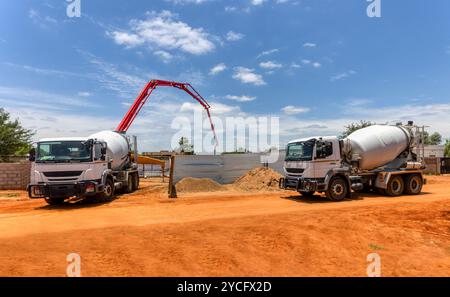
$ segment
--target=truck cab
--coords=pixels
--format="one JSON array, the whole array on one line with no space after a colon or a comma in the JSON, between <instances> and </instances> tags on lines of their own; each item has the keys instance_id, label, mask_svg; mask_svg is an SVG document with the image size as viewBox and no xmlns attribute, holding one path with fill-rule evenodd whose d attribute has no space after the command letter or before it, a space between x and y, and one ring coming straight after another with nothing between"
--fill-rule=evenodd
<instances>
[{"instance_id":1,"label":"truck cab","mask_svg":"<svg viewBox=\"0 0 450 297\"><path fill-rule=\"evenodd\" d=\"M284 165L285 177L282 181L284 188L288 188L296 190L303 195L308 196L313 194L317 191L321 192L327 190L326 178L332 173L342 170L341 147L339 139L335 136L325 136L323 137L312 137L294 140L289 142L286 149L286 153Z\"/></svg>"},{"instance_id":2,"label":"truck cab","mask_svg":"<svg viewBox=\"0 0 450 297\"><path fill-rule=\"evenodd\" d=\"M107 145L105 142L84 138L49 138L43 139L36 143L30 153L30 161L32 161L31 174L31 182L28 188L29 198L43 198L50 204L58 204L71 197L82 197L100 195L108 197L112 195L114 186L107 182L107 177L111 174L111 170L108 165L109 161L106 155L106 149Z\"/></svg>"}]
</instances>

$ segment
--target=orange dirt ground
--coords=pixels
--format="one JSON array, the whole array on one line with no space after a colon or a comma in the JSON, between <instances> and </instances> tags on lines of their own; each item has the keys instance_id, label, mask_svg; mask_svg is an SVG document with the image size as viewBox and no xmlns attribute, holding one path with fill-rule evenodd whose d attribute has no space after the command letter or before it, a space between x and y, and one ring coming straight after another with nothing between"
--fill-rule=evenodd
<instances>
[{"instance_id":1,"label":"orange dirt ground","mask_svg":"<svg viewBox=\"0 0 450 297\"><path fill-rule=\"evenodd\" d=\"M231 187L226 191L203 193L181 193L178 199L167 199L167 185L151 180L142 181L140 189L135 194L122 195L112 202L101 204L89 204L85 202L73 202L60 206L47 206L43 200L29 200L24 191L0 191L0 276L65 276L67 266L66 257L69 253L78 253L81 257L81 272L83 276L366 276L367 255L376 252L381 256L381 271L383 276L450 276L450 176L442 177L430 177L422 195L391 198L368 194L356 194L354 199L336 203L326 201L323 197L302 198L294 192L281 191L259 192L243 192Z\"/></svg>"}]
</instances>

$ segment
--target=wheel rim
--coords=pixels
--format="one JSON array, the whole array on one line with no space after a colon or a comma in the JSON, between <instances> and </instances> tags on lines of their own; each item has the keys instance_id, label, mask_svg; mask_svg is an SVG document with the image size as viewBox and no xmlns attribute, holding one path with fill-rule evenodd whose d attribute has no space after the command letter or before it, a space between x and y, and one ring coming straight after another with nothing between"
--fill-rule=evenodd
<instances>
[{"instance_id":1,"label":"wheel rim","mask_svg":"<svg viewBox=\"0 0 450 297\"><path fill-rule=\"evenodd\" d=\"M411 184L410 187L413 192L417 192L420 188L420 182L417 177L415 177L411 180Z\"/></svg>"},{"instance_id":2,"label":"wheel rim","mask_svg":"<svg viewBox=\"0 0 450 297\"><path fill-rule=\"evenodd\" d=\"M344 188L342 184L338 183L337 183L333 185L333 193L335 196L339 196L343 194L344 190Z\"/></svg>"},{"instance_id":3,"label":"wheel rim","mask_svg":"<svg viewBox=\"0 0 450 297\"><path fill-rule=\"evenodd\" d=\"M107 196L111 196L112 192L112 188L110 184L108 183L105 187L105 193Z\"/></svg>"}]
</instances>

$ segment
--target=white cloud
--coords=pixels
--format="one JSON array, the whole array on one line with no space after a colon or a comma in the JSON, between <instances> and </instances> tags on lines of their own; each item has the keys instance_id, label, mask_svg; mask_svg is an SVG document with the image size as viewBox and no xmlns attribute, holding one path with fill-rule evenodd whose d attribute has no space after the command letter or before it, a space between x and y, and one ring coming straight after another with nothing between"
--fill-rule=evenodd
<instances>
[{"instance_id":1,"label":"white cloud","mask_svg":"<svg viewBox=\"0 0 450 297\"><path fill-rule=\"evenodd\" d=\"M272 50L267 50L260 53L257 57L258 58L269 55L271 55L271 54L279 52L279 49L270 49Z\"/></svg>"},{"instance_id":2,"label":"white cloud","mask_svg":"<svg viewBox=\"0 0 450 297\"><path fill-rule=\"evenodd\" d=\"M91 93L90 92L80 91L79 93L78 91L78 96L83 97L90 97L91 95Z\"/></svg>"},{"instance_id":3,"label":"white cloud","mask_svg":"<svg viewBox=\"0 0 450 297\"><path fill-rule=\"evenodd\" d=\"M216 102L210 102L211 110L211 112L215 115L233 114L240 111L240 108L237 106L228 105ZM196 103L190 102L185 102L180 106L179 111L181 112L202 111L203 107Z\"/></svg>"},{"instance_id":4,"label":"white cloud","mask_svg":"<svg viewBox=\"0 0 450 297\"><path fill-rule=\"evenodd\" d=\"M237 10L237 7L233 6L225 6L224 10L227 12L233 12Z\"/></svg>"},{"instance_id":5,"label":"white cloud","mask_svg":"<svg viewBox=\"0 0 450 297\"><path fill-rule=\"evenodd\" d=\"M227 69L227 66L223 63L221 63L217 65L213 67L212 67L209 73L211 74L209 75L215 75L220 73Z\"/></svg>"},{"instance_id":6,"label":"white cloud","mask_svg":"<svg viewBox=\"0 0 450 297\"><path fill-rule=\"evenodd\" d=\"M257 98L253 96L248 96L244 95L240 96L232 95L227 95L226 98L227 99L236 101L241 102L248 102L253 101Z\"/></svg>"},{"instance_id":7,"label":"white cloud","mask_svg":"<svg viewBox=\"0 0 450 297\"><path fill-rule=\"evenodd\" d=\"M313 48L317 46L315 43L306 42L308 43L304 43L303 46L303 47L308 48Z\"/></svg>"},{"instance_id":8,"label":"white cloud","mask_svg":"<svg viewBox=\"0 0 450 297\"><path fill-rule=\"evenodd\" d=\"M303 59L302 62L303 64L307 65L311 63L311 60L305 59Z\"/></svg>"},{"instance_id":9,"label":"white cloud","mask_svg":"<svg viewBox=\"0 0 450 297\"><path fill-rule=\"evenodd\" d=\"M322 66L319 62L315 62L312 64L314 68L320 68Z\"/></svg>"},{"instance_id":10,"label":"white cloud","mask_svg":"<svg viewBox=\"0 0 450 297\"><path fill-rule=\"evenodd\" d=\"M229 31L226 36L226 40L231 41L237 41L242 39L246 36L244 34L231 31Z\"/></svg>"},{"instance_id":11,"label":"white cloud","mask_svg":"<svg viewBox=\"0 0 450 297\"><path fill-rule=\"evenodd\" d=\"M303 107L298 107L291 105L287 105L289 106L286 106L281 109L285 114L292 115L309 112L310 110L309 108Z\"/></svg>"},{"instance_id":12,"label":"white cloud","mask_svg":"<svg viewBox=\"0 0 450 297\"><path fill-rule=\"evenodd\" d=\"M282 67L282 64L272 61L267 61L266 62L262 62L258 65L262 68L267 69L277 69Z\"/></svg>"},{"instance_id":13,"label":"white cloud","mask_svg":"<svg viewBox=\"0 0 450 297\"><path fill-rule=\"evenodd\" d=\"M251 0L251 4L255 6L257 6L261 5L268 0Z\"/></svg>"},{"instance_id":14,"label":"white cloud","mask_svg":"<svg viewBox=\"0 0 450 297\"><path fill-rule=\"evenodd\" d=\"M266 85L266 83L261 75L254 72L254 69L251 69L243 67L237 67L234 69L234 73L232 77L236 80L238 80L243 83L256 85L257 86Z\"/></svg>"},{"instance_id":15,"label":"white cloud","mask_svg":"<svg viewBox=\"0 0 450 297\"><path fill-rule=\"evenodd\" d=\"M295 69L301 68L301 65L298 64L294 62L292 63L291 63L290 67L293 68L297 68Z\"/></svg>"},{"instance_id":16,"label":"white cloud","mask_svg":"<svg viewBox=\"0 0 450 297\"><path fill-rule=\"evenodd\" d=\"M142 45L146 45L155 50L179 50L183 52L195 55L200 55L208 53L214 50L215 46L211 39L213 39L211 35L205 32L203 28L194 28L183 22L178 20L178 16L168 11L163 11L159 13L153 12L148 13L148 18L144 20L135 20L130 21L130 31L119 31L107 32L117 44L124 45L128 47L134 47Z\"/></svg>"},{"instance_id":17,"label":"white cloud","mask_svg":"<svg viewBox=\"0 0 450 297\"><path fill-rule=\"evenodd\" d=\"M38 25L42 28L47 28L49 24L50 25L55 25L58 23L56 19L49 16L44 16L38 11L34 9L30 9L28 12L28 16L34 23Z\"/></svg>"},{"instance_id":18,"label":"white cloud","mask_svg":"<svg viewBox=\"0 0 450 297\"><path fill-rule=\"evenodd\" d=\"M348 71L343 72L331 77L330 80L332 82L345 79L352 75L355 75L356 73L356 71L352 70Z\"/></svg>"},{"instance_id":19,"label":"white cloud","mask_svg":"<svg viewBox=\"0 0 450 297\"><path fill-rule=\"evenodd\" d=\"M172 54L166 51L160 50L156 51L153 54L159 57L163 62L168 63L174 58Z\"/></svg>"},{"instance_id":20,"label":"white cloud","mask_svg":"<svg viewBox=\"0 0 450 297\"><path fill-rule=\"evenodd\" d=\"M167 2L171 2L175 4L182 4L180 5L189 4L202 4L206 2L213 1L211 0L164 0Z\"/></svg>"}]
</instances>

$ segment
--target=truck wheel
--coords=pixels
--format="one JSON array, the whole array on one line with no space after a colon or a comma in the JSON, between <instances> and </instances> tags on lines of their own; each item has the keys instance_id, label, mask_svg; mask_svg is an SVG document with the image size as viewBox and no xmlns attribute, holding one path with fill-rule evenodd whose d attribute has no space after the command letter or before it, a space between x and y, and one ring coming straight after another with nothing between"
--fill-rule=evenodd
<instances>
[{"instance_id":1,"label":"truck wheel","mask_svg":"<svg viewBox=\"0 0 450 297\"><path fill-rule=\"evenodd\" d=\"M138 190L139 186L140 178L138 173L137 173L132 176L134 176L133 181L133 192L137 190Z\"/></svg>"},{"instance_id":2,"label":"truck wheel","mask_svg":"<svg viewBox=\"0 0 450 297\"><path fill-rule=\"evenodd\" d=\"M389 196L399 196L403 194L404 188L404 183L402 177L399 175L394 175L396 176L392 176L389 181L387 186L386 193Z\"/></svg>"},{"instance_id":3,"label":"truck wheel","mask_svg":"<svg viewBox=\"0 0 450 297\"><path fill-rule=\"evenodd\" d=\"M45 198L46 203L49 205L60 205L64 203L65 199L66 198Z\"/></svg>"},{"instance_id":4,"label":"truck wheel","mask_svg":"<svg viewBox=\"0 0 450 297\"><path fill-rule=\"evenodd\" d=\"M108 178L105 184L103 193L100 194L100 200L103 202L107 202L112 200L114 196L115 190L115 188L113 180L110 178Z\"/></svg>"},{"instance_id":5,"label":"truck wheel","mask_svg":"<svg viewBox=\"0 0 450 297\"><path fill-rule=\"evenodd\" d=\"M344 178L340 177L333 177L330 182L328 186L328 188L326 192L326 197L331 200L336 201L340 201L344 199L347 195L349 190L348 187L347 183Z\"/></svg>"},{"instance_id":6,"label":"truck wheel","mask_svg":"<svg viewBox=\"0 0 450 297\"><path fill-rule=\"evenodd\" d=\"M416 195L420 194L421 191L423 186L423 180L421 176L417 174L415 174L407 176L405 183L405 193L409 195Z\"/></svg>"},{"instance_id":7,"label":"truck wheel","mask_svg":"<svg viewBox=\"0 0 450 297\"><path fill-rule=\"evenodd\" d=\"M134 181L135 179L134 174L129 174L128 176L127 185L125 189L125 192L128 193L132 193L134 189L133 188Z\"/></svg>"},{"instance_id":8,"label":"truck wheel","mask_svg":"<svg viewBox=\"0 0 450 297\"><path fill-rule=\"evenodd\" d=\"M305 197L312 197L315 193L315 191L311 191L305 192L307 191L301 191L300 194Z\"/></svg>"}]
</instances>

